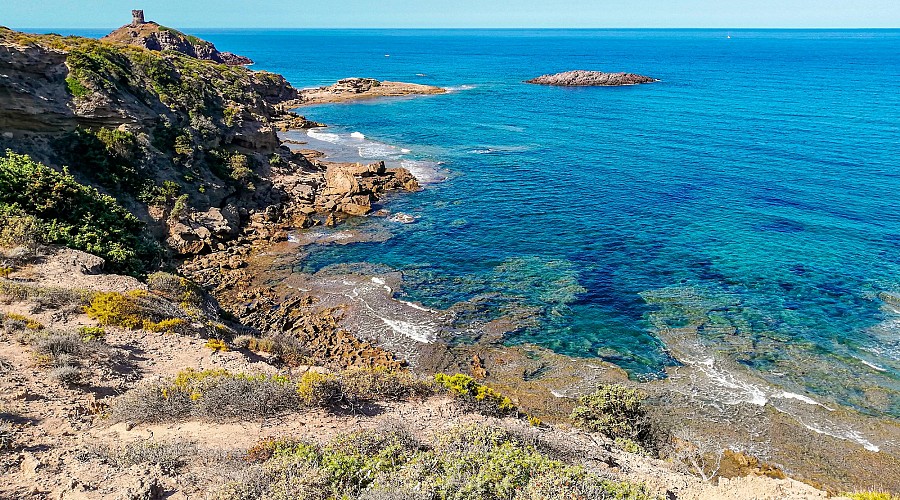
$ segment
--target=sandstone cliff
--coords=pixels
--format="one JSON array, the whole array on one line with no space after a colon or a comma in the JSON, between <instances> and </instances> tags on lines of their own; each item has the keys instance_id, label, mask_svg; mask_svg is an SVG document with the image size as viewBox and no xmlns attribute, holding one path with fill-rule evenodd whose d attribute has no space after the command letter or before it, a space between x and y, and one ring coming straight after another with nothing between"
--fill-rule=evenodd
<instances>
[{"instance_id":1,"label":"sandstone cliff","mask_svg":"<svg viewBox=\"0 0 900 500\"><path fill-rule=\"evenodd\" d=\"M298 99L300 93L279 75L219 64L171 51L161 52L111 41L51 35L29 35L0 28L0 138L0 152L9 149L58 169L66 165L79 182L109 194L146 223L149 238L161 242L171 255L188 255L219 250L242 235L242 228L255 221L294 221L303 226L339 220L339 213L363 215L384 189L412 186L405 173L382 168L374 174L358 173L359 178L374 177L379 181L349 185L346 193L332 187L320 200L319 195L329 184L323 167L282 146L276 131L277 123L306 123L301 117L285 111L284 102Z\"/></svg>"}]
</instances>

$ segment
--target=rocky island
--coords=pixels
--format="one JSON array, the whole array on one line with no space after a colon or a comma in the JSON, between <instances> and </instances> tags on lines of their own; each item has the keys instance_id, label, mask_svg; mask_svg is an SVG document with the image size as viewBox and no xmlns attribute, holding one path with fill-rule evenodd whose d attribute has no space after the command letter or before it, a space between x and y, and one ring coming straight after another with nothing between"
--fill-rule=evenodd
<instances>
[{"instance_id":1,"label":"rocky island","mask_svg":"<svg viewBox=\"0 0 900 500\"><path fill-rule=\"evenodd\" d=\"M380 81L370 78L349 78L343 79L332 85L313 89L304 89L300 91L300 97L296 105L305 105L335 103L383 97L394 97L414 95L431 95L447 93L446 89L440 87L410 83L387 81Z\"/></svg>"},{"instance_id":2,"label":"rocky island","mask_svg":"<svg viewBox=\"0 0 900 500\"><path fill-rule=\"evenodd\" d=\"M533 79L527 80L526 83L541 85L558 86L623 86L643 84L655 82L659 80L649 77L631 73L609 73L594 71L575 70L561 73L544 75Z\"/></svg>"}]
</instances>

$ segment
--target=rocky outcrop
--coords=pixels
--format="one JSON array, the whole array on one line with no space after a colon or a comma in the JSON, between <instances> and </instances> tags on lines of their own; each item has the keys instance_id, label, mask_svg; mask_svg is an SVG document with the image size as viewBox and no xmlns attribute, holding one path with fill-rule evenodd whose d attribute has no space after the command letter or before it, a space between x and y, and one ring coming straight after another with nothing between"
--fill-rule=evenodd
<instances>
[{"instance_id":1,"label":"rocky outcrop","mask_svg":"<svg viewBox=\"0 0 900 500\"><path fill-rule=\"evenodd\" d=\"M341 102L382 97L392 97L412 95L430 95L447 93L446 89L439 87L403 82L381 81L369 78L350 78L341 80L330 86L300 90L298 99L286 104L293 107L298 107L304 105Z\"/></svg>"},{"instance_id":2,"label":"rocky outcrop","mask_svg":"<svg viewBox=\"0 0 900 500\"><path fill-rule=\"evenodd\" d=\"M103 40L133 45L156 51L171 50L192 57L229 65L240 66L253 64L253 61L246 57L227 52L220 52L212 43L153 22L140 22L136 21L131 24L123 26L105 36Z\"/></svg>"},{"instance_id":3,"label":"rocky outcrop","mask_svg":"<svg viewBox=\"0 0 900 500\"><path fill-rule=\"evenodd\" d=\"M367 215L372 209L372 203L380 198L384 193L394 190L414 191L420 189L416 180L405 168L387 169L383 161L366 165L333 163L328 165L325 175L324 189L316 200L317 208L324 212L340 212L347 215L356 216Z\"/></svg>"},{"instance_id":4,"label":"rocky outcrop","mask_svg":"<svg viewBox=\"0 0 900 500\"><path fill-rule=\"evenodd\" d=\"M542 85L559 86L622 86L633 85L657 82L658 80L653 78L631 73L609 73L593 71L576 70L562 73L545 75L526 81L526 83Z\"/></svg>"}]
</instances>

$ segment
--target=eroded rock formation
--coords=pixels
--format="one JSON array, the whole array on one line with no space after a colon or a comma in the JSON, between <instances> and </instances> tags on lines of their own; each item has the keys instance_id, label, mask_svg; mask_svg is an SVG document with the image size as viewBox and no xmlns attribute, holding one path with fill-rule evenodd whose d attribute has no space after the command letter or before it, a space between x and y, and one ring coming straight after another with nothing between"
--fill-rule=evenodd
<instances>
[{"instance_id":1,"label":"eroded rock formation","mask_svg":"<svg viewBox=\"0 0 900 500\"><path fill-rule=\"evenodd\" d=\"M561 73L545 75L526 81L526 83L542 85L561 86L621 86L642 84L655 82L659 80L649 77L631 73L609 73L594 71L575 70Z\"/></svg>"}]
</instances>

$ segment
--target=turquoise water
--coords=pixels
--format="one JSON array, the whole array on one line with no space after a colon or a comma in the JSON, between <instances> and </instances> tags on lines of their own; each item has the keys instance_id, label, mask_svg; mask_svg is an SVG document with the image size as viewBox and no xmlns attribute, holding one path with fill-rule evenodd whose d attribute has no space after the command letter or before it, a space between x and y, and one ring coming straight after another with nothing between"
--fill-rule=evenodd
<instances>
[{"instance_id":1,"label":"turquoise water","mask_svg":"<svg viewBox=\"0 0 900 500\"><path fill-rule=\"evenodd\" d=\"M666 327L697 326L697 342L712 354L734 360L782 387L856 407L866 413L900 415L900 320L885 293L900 292L900 92L900 31L709 31L705 30L533 31L265 31L197 32L218 46L254 58L257 68L280 72L298 87L320 85L354 75L454 87L449 95L306 108L307 117L330 124L340 146L354 150L352 131L366 134L362 155L422 166L435 161L447 179L419 193L390 200L388 209L417 216L416 224L402 225L376 218L356 225L388 227L394 237L384 242L306 248L299 265L307 272L342 263L368 262L404 271L403 298L443 309L464 303L458 322L461 335L468 325L511 314L520 326L506 341L536 343L571 356L601 357L624 367L636 378L654 378L679 361L665 341ZM661 79L660 83L624 88L550 88L521 84L526 78L571 69L637 72Z\"/></svg>"}]
</instances>

